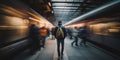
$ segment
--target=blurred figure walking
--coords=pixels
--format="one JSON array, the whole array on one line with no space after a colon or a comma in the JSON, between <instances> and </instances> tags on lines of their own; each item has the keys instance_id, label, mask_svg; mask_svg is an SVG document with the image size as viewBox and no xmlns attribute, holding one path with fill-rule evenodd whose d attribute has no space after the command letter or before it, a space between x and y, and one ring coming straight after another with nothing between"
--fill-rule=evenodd
<instances>
[{"instance_id":1,"label":"blurred figure walking","mask_svg":"<svg viewBox=\"0 0 120 60\"><path fill-rule=\"evenodd\" d=\"M72 35L74 40L71 44L73 47L74 42L77 47L78 45L78 32L79 32L77 27L74 27L72 31Z\"/></svg>"},{"instance_id":2,"label":"blurred figure walking","mask_svg":"<svg viewBox=\"0 0 120 60\"><path fill-rule=\"evenodd\" d=\"M29 44L31 51L31 53L35 53L36 51L40 49L40 40L39 33L39 29L35 24L31 24L31 26L29 28Z\"/></svg>"},{"instance_id":3,"label":"blurred figure walking","mask_svg":"<svg viewBox=\"0 0 120 60\"><path fill-rule=\"evenodd\" d=\"M50 33L48 29L44 27L42 27L41 29L40 27L40 31L41 43L41 47L43 47L44 49L45 45L46 37L49 36Z\"/></svg>"},{"instance_id":4,"label":"blurred figure walking","mask_svg":"<svg viewBox=\"0 0 120 60\"><path fill-rule=\"evenodd\" d=\"M81 40L80 45L83 46L83 45L86 46L86 42L88 34L87 31L87 26L85 24L85 26L80 28L79 32L79 36Z\"/></svg>"}]
</instances>

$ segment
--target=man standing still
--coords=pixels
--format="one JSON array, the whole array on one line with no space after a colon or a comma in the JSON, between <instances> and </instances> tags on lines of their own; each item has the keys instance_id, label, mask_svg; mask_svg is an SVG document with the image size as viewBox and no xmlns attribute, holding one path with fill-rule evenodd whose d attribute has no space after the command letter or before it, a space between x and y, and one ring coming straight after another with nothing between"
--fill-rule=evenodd
<instances>
[{"instance_id":1,"label":"man standing still","mask_svg":"<svg viewBox=\"0 0 120 60\"><path fill-rule=\"evenodd\" d=\"M58 27L55 27L54 31L53 32L54 35L57 40L57 46L58 58L62 57L61 58L63 57L64 45L64 40L66 36L67 35L66 30L63 26L62 28L62 22L60 20L58 23ZM60 48L61 45L61 50Z\"/></svg>"}]
</instances>

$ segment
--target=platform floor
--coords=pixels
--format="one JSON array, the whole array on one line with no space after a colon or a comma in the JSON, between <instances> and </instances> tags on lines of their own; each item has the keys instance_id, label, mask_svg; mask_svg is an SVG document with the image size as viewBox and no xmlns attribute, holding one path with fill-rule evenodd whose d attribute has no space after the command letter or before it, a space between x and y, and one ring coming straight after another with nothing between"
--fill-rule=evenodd
<instances>
[{"instance_id":1,"label":"platform floor","mask_svg":"<svg viewBox=\"0 0 120 60\"><path fill-rule=\"evenodd\" d=\"M92 45L94 44L88 43L87 42L87 46L81 46L75 47L77 46L71 46L71 42L74 40L71 40L67 38L65 40L65 48L64 55L63 59L60 60L120 60L118 59L114 56L113 56L107 52L106 52L102 50L98 48L100 47L96 48L97 46ZM48 39L47 41L46 39L46 44L45 48L43 48L39 51L37 51L34 55L30 55L29 49L24 51L18 55L16 55L16 57L12 60L58 60L56 46L56 40L52 40Z\"/></svg>"}]
</instances>

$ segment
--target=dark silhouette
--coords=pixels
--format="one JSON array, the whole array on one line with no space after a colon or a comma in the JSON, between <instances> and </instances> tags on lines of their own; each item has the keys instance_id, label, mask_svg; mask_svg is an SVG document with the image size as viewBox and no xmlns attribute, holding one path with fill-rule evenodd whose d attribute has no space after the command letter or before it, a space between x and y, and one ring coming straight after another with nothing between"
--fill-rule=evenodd
<instances>
[{"instance_id":1,"label":"dark silhouette","mask_svg":"<svg viewBox=\"0 0 120 60\"><path fill-rule=\"evenodd\" d=\"M67 31L69 38L72 39L72 32L70 28L67 30Z\"/></svg>"},{"instance_id":2,"label":"dark silhouette","mask_svg":"<svg viewBox=\"0 0 120 60\"><path fill-rule=\"evenodd\" d=\"M39 33L40 35L39 30L39 28L34 25L36 24L31 24L29 31L29 44L31 52L31 53L35 53L36 51L40 49L40 38Z\"/></svg>"},{"instance_id":3,"label":"dark silhouette","mask_svg":"<svg viewBox=\"0 0 120 60\"><path fill-rule=\"evenodd\" d=\"M86 42L87 38L86 38L88 35L87 30L87 26L83 26L85 27L81 27L79 31L79 36L81 39L80 45L83 46L83 45L86 46Z\"/></svg>"},{"instance_id":4,"label":"dark silhouette","mask_svg":"<svg viewBox=\"0 0 120 60\"><path fill-rule=\"evenodd\" d=\"M62 22L61 21L58 22L58 27L55 27L55 29L53 29L54 31L53 31L53 34L57 40L57 52L58 52L58 58L60 58L61 57L62 58L63 57L63 51L64 51L64 40L67 35L66 30L64 27L62 27ZM61 50L60 50L60 43L62 48L61 48ZM61 51L61 52L60 52Z\"/></svg>"}]
</instances>

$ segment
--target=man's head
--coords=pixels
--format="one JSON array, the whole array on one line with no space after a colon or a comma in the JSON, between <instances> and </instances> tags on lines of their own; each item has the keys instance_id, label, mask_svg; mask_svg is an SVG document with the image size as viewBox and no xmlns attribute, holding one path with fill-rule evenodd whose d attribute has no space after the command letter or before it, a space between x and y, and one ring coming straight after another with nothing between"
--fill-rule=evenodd
<instances>
[{"instance_id":1,"label":"man's head","mask_svg":"<svg viewBox=\"0 0 120 60\"><path fill-rule=\"evenodd\" d=\"M58 21L58 26L62 26L62 21Z\"/></svg>"}]
</instances>

